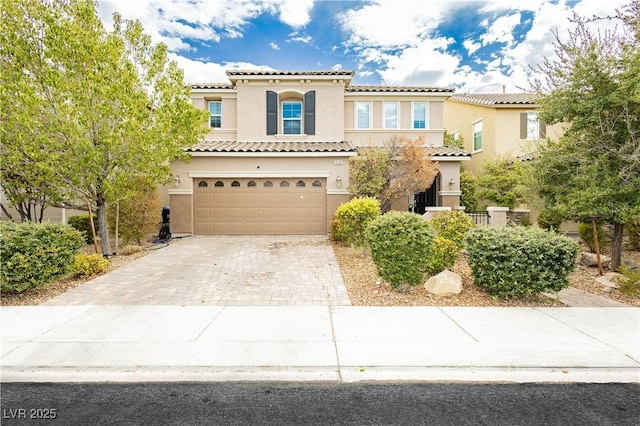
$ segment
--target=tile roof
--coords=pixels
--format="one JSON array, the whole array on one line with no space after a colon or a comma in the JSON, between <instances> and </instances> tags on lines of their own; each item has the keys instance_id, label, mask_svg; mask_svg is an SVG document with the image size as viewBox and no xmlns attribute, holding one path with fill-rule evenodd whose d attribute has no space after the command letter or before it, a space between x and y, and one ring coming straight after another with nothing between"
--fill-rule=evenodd
<instances>
[{"instance_id":1,"label":"tile roof","mask_svg":"<svg viewBox=\"0 0 640 426\"><path fill-rule=\"evenodd\" d=\"M190 85L192 89L235 89L236 86L234 84L226 83L191 83Z\"/></svg>"},{"instance_id":2,"label":"tile roof","mask_svg":"<svg viewBox=\"0 0 640 426\"><path fill-rule=\"evenodd\" d=\"M500 105L534 105L536 95L529 93L521 93L517 94L457 94L450 97L450 100L474 104L491 106Z\"/></svg>"},{"instance_id":3,"label":"tile roof","mask_svg":"<svg viewBox=\"0 0 640 426\"><path fill-rule=\"evenodd\" d=\"M336 71L332 70L316 71L289 71L267 70L229 70L225 73L229 76L338 76L353 77L355 73L354 71Z\"/></svg>"},{"instance_id":4,"label":"tile roof","mask_svg":"<svg viewBox=\"0 0 640 426\"><path fill-rule=\"evenodd\" d=\"M414 92L423 93L454 93L454 88L437 87L415 86L396 86L374 85L351 85L344 90L347 92L408 92L416 93Z\"/></svg>"},{"instance_id":5,"label":"tile roof","mask_svg":"<svg viewBox=\"0 0 640 426\"><path fill-rule=\"evenodd\" d=\"M268 142L248 142L226 141L202 141L194 146L185 150L188 152L216 152L239 153L304 153L337 152L356 152L355 148L349 141L331 142L314 142L298 141L292 142L288 141Z\"/></svg>"},{"instance_id":6,"label":"tile roof","mask_svg":"<svg viewBox=\"0 0 640 426\"><path fill-rule=\"evenodd\" d=\"M425 148L430 156L447 157L471 157L471 154L461 149L452 147L442 146L435 147L431 146Z\"/></svg>"}]
</instances>

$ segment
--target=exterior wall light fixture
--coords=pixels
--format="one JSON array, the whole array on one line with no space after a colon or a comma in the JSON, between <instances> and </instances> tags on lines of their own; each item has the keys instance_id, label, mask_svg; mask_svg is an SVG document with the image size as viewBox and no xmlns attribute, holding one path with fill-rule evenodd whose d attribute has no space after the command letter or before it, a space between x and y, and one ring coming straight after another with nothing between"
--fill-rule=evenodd
<instances>
[{"instance_id":1,"label":"exterior wall light fixture","mask_svg":"<svg viewBox=\"0 0 640 426\"><path fill-rule=\"evenodd\" d=\"M178 187L180 185L181 181L181 179L179 175L177 175L173 178L174 186Z\"/></svg>"}]
</instances>

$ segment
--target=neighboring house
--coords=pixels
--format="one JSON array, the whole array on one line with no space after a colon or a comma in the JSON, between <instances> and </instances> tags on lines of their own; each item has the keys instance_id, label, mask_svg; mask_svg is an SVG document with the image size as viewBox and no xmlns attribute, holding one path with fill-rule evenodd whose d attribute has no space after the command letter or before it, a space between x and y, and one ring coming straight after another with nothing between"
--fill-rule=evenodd
<instances>
[{"instance_id":1,"label":"neighboring house","mask_svg":"<svg viewBox=\"0 0 640 426\"><path fill-rule=\"evenodd\" d=\"M444 130L443 113L444 103L454 89L425 87L365 86L350 85L354 73L349 71L228 71L229 84L192 84L192 99L195 105L210 112L210 131L203 141L186 150L191 154L191 162L173 162L174 185L167 188L166 197L171 209L171 228L173 233L214 234L326 234L336 208L348 200L348 163L360 147L381 146L386 139L396 136L423 137L426 149L440 165L440 172L432 187L419 194L411 194L392 206L398 210L423 210L426 205L459 206L459 163L470 156L461 150L442 146Z\"/></svg>"},{"instance_id":2,"label":"neighboring house","mask_svg":"<svg viewBox=\"0 0 640 426\"><path fill-rule=\"evenodd\" d=\"M534 101L535 95L531 94L521 93L519 94L456 94L447 99L444 106L444 124L447 131L453 135L454 139L462 136L465 144L464 149L472 154L470 161L464 164L464 168L476 175L480 174L484 160L488 158L495 158L503 156L524 157L535 151L535 142L546 137L557 139L562 133L561 125L547 126L539 119L537 110L538 106Z\"/></svg>"}]
</instances>

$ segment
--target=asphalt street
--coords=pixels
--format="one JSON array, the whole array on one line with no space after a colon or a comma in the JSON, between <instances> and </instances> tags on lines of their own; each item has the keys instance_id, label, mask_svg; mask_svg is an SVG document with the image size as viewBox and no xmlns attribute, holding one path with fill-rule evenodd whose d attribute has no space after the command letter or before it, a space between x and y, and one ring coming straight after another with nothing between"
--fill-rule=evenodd
<instances>
[{"instance_id":1,"label":"asphalt street","mask_svg":"<svg viewBox=\"0 0 640 426\"><path fill-rule=\"evenodd\" d=\"M199 382L195 383L129 383L121 384L87 383L3 383L1 389L2 425L50 424L79 425L323 425L598 425L640 425L640 384L520 384L368 383L349 384L295 383Z\"/></svg>"}]
</instances>

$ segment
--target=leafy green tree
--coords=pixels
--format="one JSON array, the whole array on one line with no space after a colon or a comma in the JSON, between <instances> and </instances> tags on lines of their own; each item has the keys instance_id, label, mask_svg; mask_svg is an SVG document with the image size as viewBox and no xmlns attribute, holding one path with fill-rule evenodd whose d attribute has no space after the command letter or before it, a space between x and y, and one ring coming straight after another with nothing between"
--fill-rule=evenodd
<instances>
[{"instance_id":1,"label":"leafy green tree","mask_svg":"<svg viewBox=\"0 0 640 426\"><path fill-rule=\"evenodd\" d=\"M526 182L526 165L516 159L506 156L503 157L486 159L483 164L482 174L477 178L478 192L478 198L493 202L502 207L507 207L513 209L520 204L526 202L529 198L529 192Z\"/></svg>"},{"instance_id":2,"label":"leafy green tree","mask_svg":"<svg viewBox=\"0 0 640 426\"><path fill-rule=\"evenodd\" d=\"M478 201L476 193L477 189L477 180L475 176L470 172L465 170L461 170L460 175L460 191L461 189L460 204L461 206L465 207L465 211L470 212L476 210L478 205Z\"/></svg>"},{"instance_id":3,"label":"leafy green tree","mask_svg":"<svg viewBox=\"0 0 640 426\"><path fill-rule=\"evenodd\" d=\"M541 117L549 124L568 123L565 135L556 142L547 141L539 146L540 156L534 163L537 191L548 206L563 210L569 219L586 223L594 219L614 224L611 268L616 269L620 265L624 224L640 213L640 96L640 1L633 0L613 17L584 19L576 15L572 20L575 28L569 32L569 41L562 41L557 33L555 44L557 60L547 60L539 67L540 77L533 85L538 95ZM590 23L599 19L616 22L619 30L592 33L589 28Z\"/></svg>"},{"instance_id":4,"label":"leafy green tree","mask_svg":"<svg viewBox=\"0 0 640 426\"><path fill-rule=\"evenodd\" d=\"M453 137L455 136L447 131L445 131L444 134L444 140L443 145L449 147L464 149L464 138L460 135L456 138Z\"/></svg>"},{"instance_id":5,"label":"leafy green tree","mask_svg":"<svg viewBox=\"0 0 640 426\"><path fill-rule=\"evenodd\" d=\"M373 197L380 201L382 213L389 211L393 202L401 197L426 190L430 187L438 172L437 163L433 162L424 147L424 139L420 137L415 139L404 137L394 137L385 141L384 146L367 148L359 156L350 158L349 166L350 194L355 197Z\"/></svg>"},{"instance_id":6,"label":"leafy green tree","mask_svg":"<svg viewBox=\"0 0 640 426\"><path fill-rule=\"evenodd\" d=\"M38 188L40 180L46 181L52 197L77 205L92 205L98 215L102 253L111 252L105 206L130 194L141 180L151 185L168 182L171 176L169 163L174 159L185 158L184 147L195 144L206 132L206 111L198 110L192 105L182 72L174 61L169 61L165 44L153 45L138 21L124 21L115 13L113 31L106 31L98 17L95 3L79 0L6 0L1 10L0 39L1 92L3 153L3 187L9 191L20 186L4 170L24 170L18 177L25 187ZM16 192L6 195L15 202Z\"/></svg>"}]
</instances>

